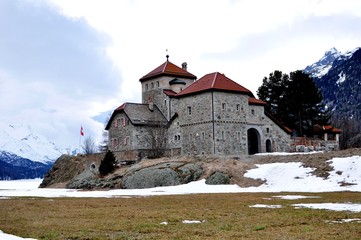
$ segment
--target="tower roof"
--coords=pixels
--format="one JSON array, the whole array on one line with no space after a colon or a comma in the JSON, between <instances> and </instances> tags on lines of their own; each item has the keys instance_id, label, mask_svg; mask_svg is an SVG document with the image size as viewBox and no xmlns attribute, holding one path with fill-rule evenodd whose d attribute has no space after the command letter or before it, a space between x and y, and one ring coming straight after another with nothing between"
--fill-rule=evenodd
<instances>
[{"instance_id":1,"label":"tower roof","mask_svg":"<svg viewBox=\"0 0 361 240\"><path fill-rule=\"evenodd\" d=\"M147 74L140 78L140 82L141 82L155 78L161 76L170 76L186 78L192 79L196 79L196 76L190 73L186 70L177 66L169 61L168 60Z\"/></svg>"},{"instance_id":2,"label":"tower roof","mask_svg":"<svg viewBox=\"0 0 361 240\"><path fill-rule=\"evenodd\" d=\"M198 80L193 83L182 91L177 94L176 96L183 96L201 92L212 90L241 93L248 95L251 97L255 97L251 91L230 79L223 74L222 74L218 72L214 72L214 73L207 74Z\"/></svg>"}]
</instances>

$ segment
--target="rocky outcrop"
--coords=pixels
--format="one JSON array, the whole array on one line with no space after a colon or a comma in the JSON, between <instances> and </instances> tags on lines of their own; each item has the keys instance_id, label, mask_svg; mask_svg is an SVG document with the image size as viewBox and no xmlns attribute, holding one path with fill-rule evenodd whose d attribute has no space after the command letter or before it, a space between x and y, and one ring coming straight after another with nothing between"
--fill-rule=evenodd
<instances>
[{"instance_id":1,"label":"rocky outcrop","mask_svg":"<svg viewBox=\"0 0 361 240\"><path fill-rule=\"evenodd\" d=\"M99 167L101 159L104 157L104 154L95 154L91 155L81 155L75 156L63 155L59 157L52 167L46 174L39 188L54 187L65 187L70 182L75 181L80 178L87 179L93 178L97 177L97 170Z\"/></svg>"},{"instance_id":2,"label":"rocky outcrop","mask_svg":"<svg viewBox=\"0 0 361 240\"><path fill-rule=\"evenodd\" d=\"M40 187L63 187L73 189L85 189L116 188L132 189L149 188L161 186L172 186L186 183L197 180L202 176L204 172L202 168L199 164L180 161L178 162L172 162L158 163L154 160L154 164L143 164L139 163L132 166L123 165L119 165L114 173L104 176L100 176L98 171L100 163L105 155L99 155L73 156L64 155L60 157L46 175Z\"/></svg>"}]
</instances>

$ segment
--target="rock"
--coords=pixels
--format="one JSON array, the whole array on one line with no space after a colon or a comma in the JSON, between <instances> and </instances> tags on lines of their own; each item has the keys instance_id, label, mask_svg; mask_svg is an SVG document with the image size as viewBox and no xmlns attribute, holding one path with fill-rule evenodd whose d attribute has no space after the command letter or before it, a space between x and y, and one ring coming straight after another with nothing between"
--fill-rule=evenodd
<instances>
[{"instance_id":1,"label":"rock","mask_svg":"<svg viewBox=\"0 0 361 240\"><path fill-rule=\"evenodd\" d=\"M149 168L142 169L138 171L131 175L125 176L123 183L123 187L127 189L136 189L149 188L161 186L172 186L181 184L181 180L177 172L169 168L158 169L158 168L151 167Z\"/></svg>"},{"instance_id":2,"label":"rock","mask_svg":"<svg viewBox=\"0 0 361 240\"><path fill-rule=\"evenodd\" d=\"M82 173L76 176L72 179L70 180L66 186L66 188L75 189L93 189L98 183L97 174L90 169L85 169Z\"/></svg>"},{"instance_id":3,"label":"rock","mask_svg":"<svg viewBox=\"0 0 361 240\"><path fill-rule=\"evenodd\" d=\"M216 171L218 172L214 172L211 176L206 179L206 184L213 185L229 184L230 182L230 176L227 174L220 172Z\"/></svg>"},{"instance_id":4,"label":"rock","mask_svg":"<svg viewBox=\"0 0 361 240\"><path fill-rule=\"evenodd\" d=\"M171 163L163 163L153 166L141 169L134 172L131 172L124 176L123 183L123 187L127 189L134 189L149 188L163 186L172 186L187 183L191 181L197 180L203 174L203 170L199 165L195 164L186 164L179 162L173 162Z\"/></svg>"},{"instance_id":5,"label":"rock","mask_svg":"<svg viewBox=\"0 0 361 240\"><path fill-rule=\"evenodd\" d=\"M182 179L182 184L184 184L188 183L192 181L195 181L199 179L203 173L203 170L198 164L190 163L182 166L177 169L179 174Z\"/></svg>"}]
</instances>

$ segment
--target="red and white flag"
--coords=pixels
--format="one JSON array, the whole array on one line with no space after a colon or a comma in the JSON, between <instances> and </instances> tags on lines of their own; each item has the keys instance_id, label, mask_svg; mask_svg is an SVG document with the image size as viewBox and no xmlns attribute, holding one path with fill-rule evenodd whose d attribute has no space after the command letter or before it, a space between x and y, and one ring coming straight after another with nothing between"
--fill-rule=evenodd
<instances>
[{"instance_id":1,"label":"red and white flag","mask_svg":"<svg viewBox=\"0 0 361 240\"><path fill-rule=\"evenodd\" d=\"M81 125L80 131L80 135L83 136L84 136L84 134L83 127Z\"/></svg>"}]
</instances>

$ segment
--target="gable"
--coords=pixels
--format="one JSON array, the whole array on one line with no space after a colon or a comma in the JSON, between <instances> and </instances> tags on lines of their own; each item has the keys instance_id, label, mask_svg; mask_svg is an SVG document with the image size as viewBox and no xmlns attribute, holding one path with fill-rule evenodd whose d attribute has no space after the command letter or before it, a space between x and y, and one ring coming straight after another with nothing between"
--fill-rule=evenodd
<instances>
[{"instance_id":1,"label":"gable","mask_svg":"<svg viewBox=\"0 0 361 240\"><path fill-rule=\"evenodd\" d=\"M124 103L119 107L114 110L112 115L106 126L105 130L109 130L112 122L117 114L120 113L124 112L127 117L132 125L166 125L168 121L167 120L156 105L154 105L152 111L148 104L126 103Z\"/></svg>"}]
</instances>

